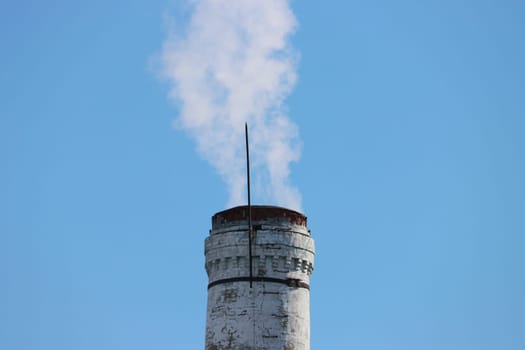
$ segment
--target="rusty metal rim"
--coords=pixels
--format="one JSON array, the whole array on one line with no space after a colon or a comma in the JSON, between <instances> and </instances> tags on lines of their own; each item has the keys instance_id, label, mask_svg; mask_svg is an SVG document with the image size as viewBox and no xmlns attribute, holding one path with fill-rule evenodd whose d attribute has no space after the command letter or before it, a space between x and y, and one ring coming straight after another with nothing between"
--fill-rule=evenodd
<instances>
[{"instance_id":1,"label":"rusty metal rim","mask_svg":"<svg viewBox=\"0 0 525 350\"><path fill-rule=\"evenodd\" d=\"M291 223L305 227L307 226L307 217L303 214L297 211L277 206L255 205L251 205L253 221L263 221L269 219L278 219L287 221ZM248 206L239 206L224 210L213 215L212 220L212 227L217 227L229 222L246 221L249 208Z\"/></svg>"}]
</instances>

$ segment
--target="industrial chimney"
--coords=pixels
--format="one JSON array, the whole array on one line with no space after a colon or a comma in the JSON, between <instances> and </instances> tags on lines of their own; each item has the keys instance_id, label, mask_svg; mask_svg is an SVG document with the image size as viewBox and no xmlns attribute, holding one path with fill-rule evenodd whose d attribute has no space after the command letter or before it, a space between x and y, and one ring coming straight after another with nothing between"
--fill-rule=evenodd
<instances>
[{"instance_id":1,"label":"industrial chimney","mask_svg":"<svg viewBox=\"0 0 525 350\"><path fill-rule=\"evenodd\" d=\"M212 228L205 242L206 270L209 278L206 329L206 350L310 350L309 277L313 270L314 256L314 242L307 227L307 218L301 213L284 208L272 206L239 206L215 214L212 218Z\"/></svg>"}]
</instances>

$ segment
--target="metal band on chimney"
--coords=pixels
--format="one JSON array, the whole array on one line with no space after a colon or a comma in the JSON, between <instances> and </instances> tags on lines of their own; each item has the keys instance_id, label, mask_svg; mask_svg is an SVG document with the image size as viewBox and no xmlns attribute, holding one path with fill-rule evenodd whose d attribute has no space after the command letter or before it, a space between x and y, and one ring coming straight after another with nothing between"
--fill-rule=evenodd
<instances>
[{"instance_id":1,"label":"metal band on chimney","mask_svg":"<svg viewBox=\"0 0 525 350\"><path fill-rule=\"evenodd\" d=\"M289 286L289 287L310 289L309 284L298 279L290 279L292 278L284 279L264 277L236 277L234 278L230 278L222 279L212 282L208 284L208 289L209 289L217 285L228 283L237 282L266 282L283 284Z\"/></svg>"}]
</instances>

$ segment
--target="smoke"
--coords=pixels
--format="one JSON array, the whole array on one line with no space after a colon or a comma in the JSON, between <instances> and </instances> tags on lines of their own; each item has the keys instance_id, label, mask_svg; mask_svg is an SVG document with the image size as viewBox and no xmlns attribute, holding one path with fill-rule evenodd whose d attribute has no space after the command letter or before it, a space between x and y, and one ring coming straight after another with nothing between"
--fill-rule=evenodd
<instances>
[{"instance_id":1,"label":"smoke","mask_svg":"<svg viewBox=\"0 0 525 350\"><path fill-rule=\"evenodd\" d=\"M263 201L299 210L301 209L301 195L289 182L290 164L299 160L301 146L296 125L287 117L284 101L291 91L296 81L297 54L290 45L289 38L296 28L297 23L287 0L193 0L191 16L183 31L171 30L163 46L161 57L163 75L170 83L170 96L179 106L180 113L175 125L185 130L196 140L198 152L216 169L227 185L229 192L229 206L246 203L245 196L246 189L245 166L244 123L248 122L250 133L250 153L252 164L253 193L255 201Z\"/></svg>"}]
</instances>

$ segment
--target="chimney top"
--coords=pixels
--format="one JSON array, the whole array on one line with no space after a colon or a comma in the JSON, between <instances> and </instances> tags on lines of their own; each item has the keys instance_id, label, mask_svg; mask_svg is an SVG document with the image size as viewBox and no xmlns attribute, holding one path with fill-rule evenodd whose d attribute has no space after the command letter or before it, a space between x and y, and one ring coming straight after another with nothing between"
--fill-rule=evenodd
<instances>
[{"instance_id":1,"label":"chimney top","mask_svg":"<svg viewBox=\"0 0 525 350\"><path fill-rule=\"evenodd\" d=\"M301 213L286 208L275 206L252 205L251 207L252 221L256 222L259 221L267 221L267 220L288 222L289 223L306 227L307 221L307 217ZM248 218L248 206L238 206L216 213L212 218L212 227L217 228L226 224L240 221L245 222Z\"/></svg>"}]
</instances>

